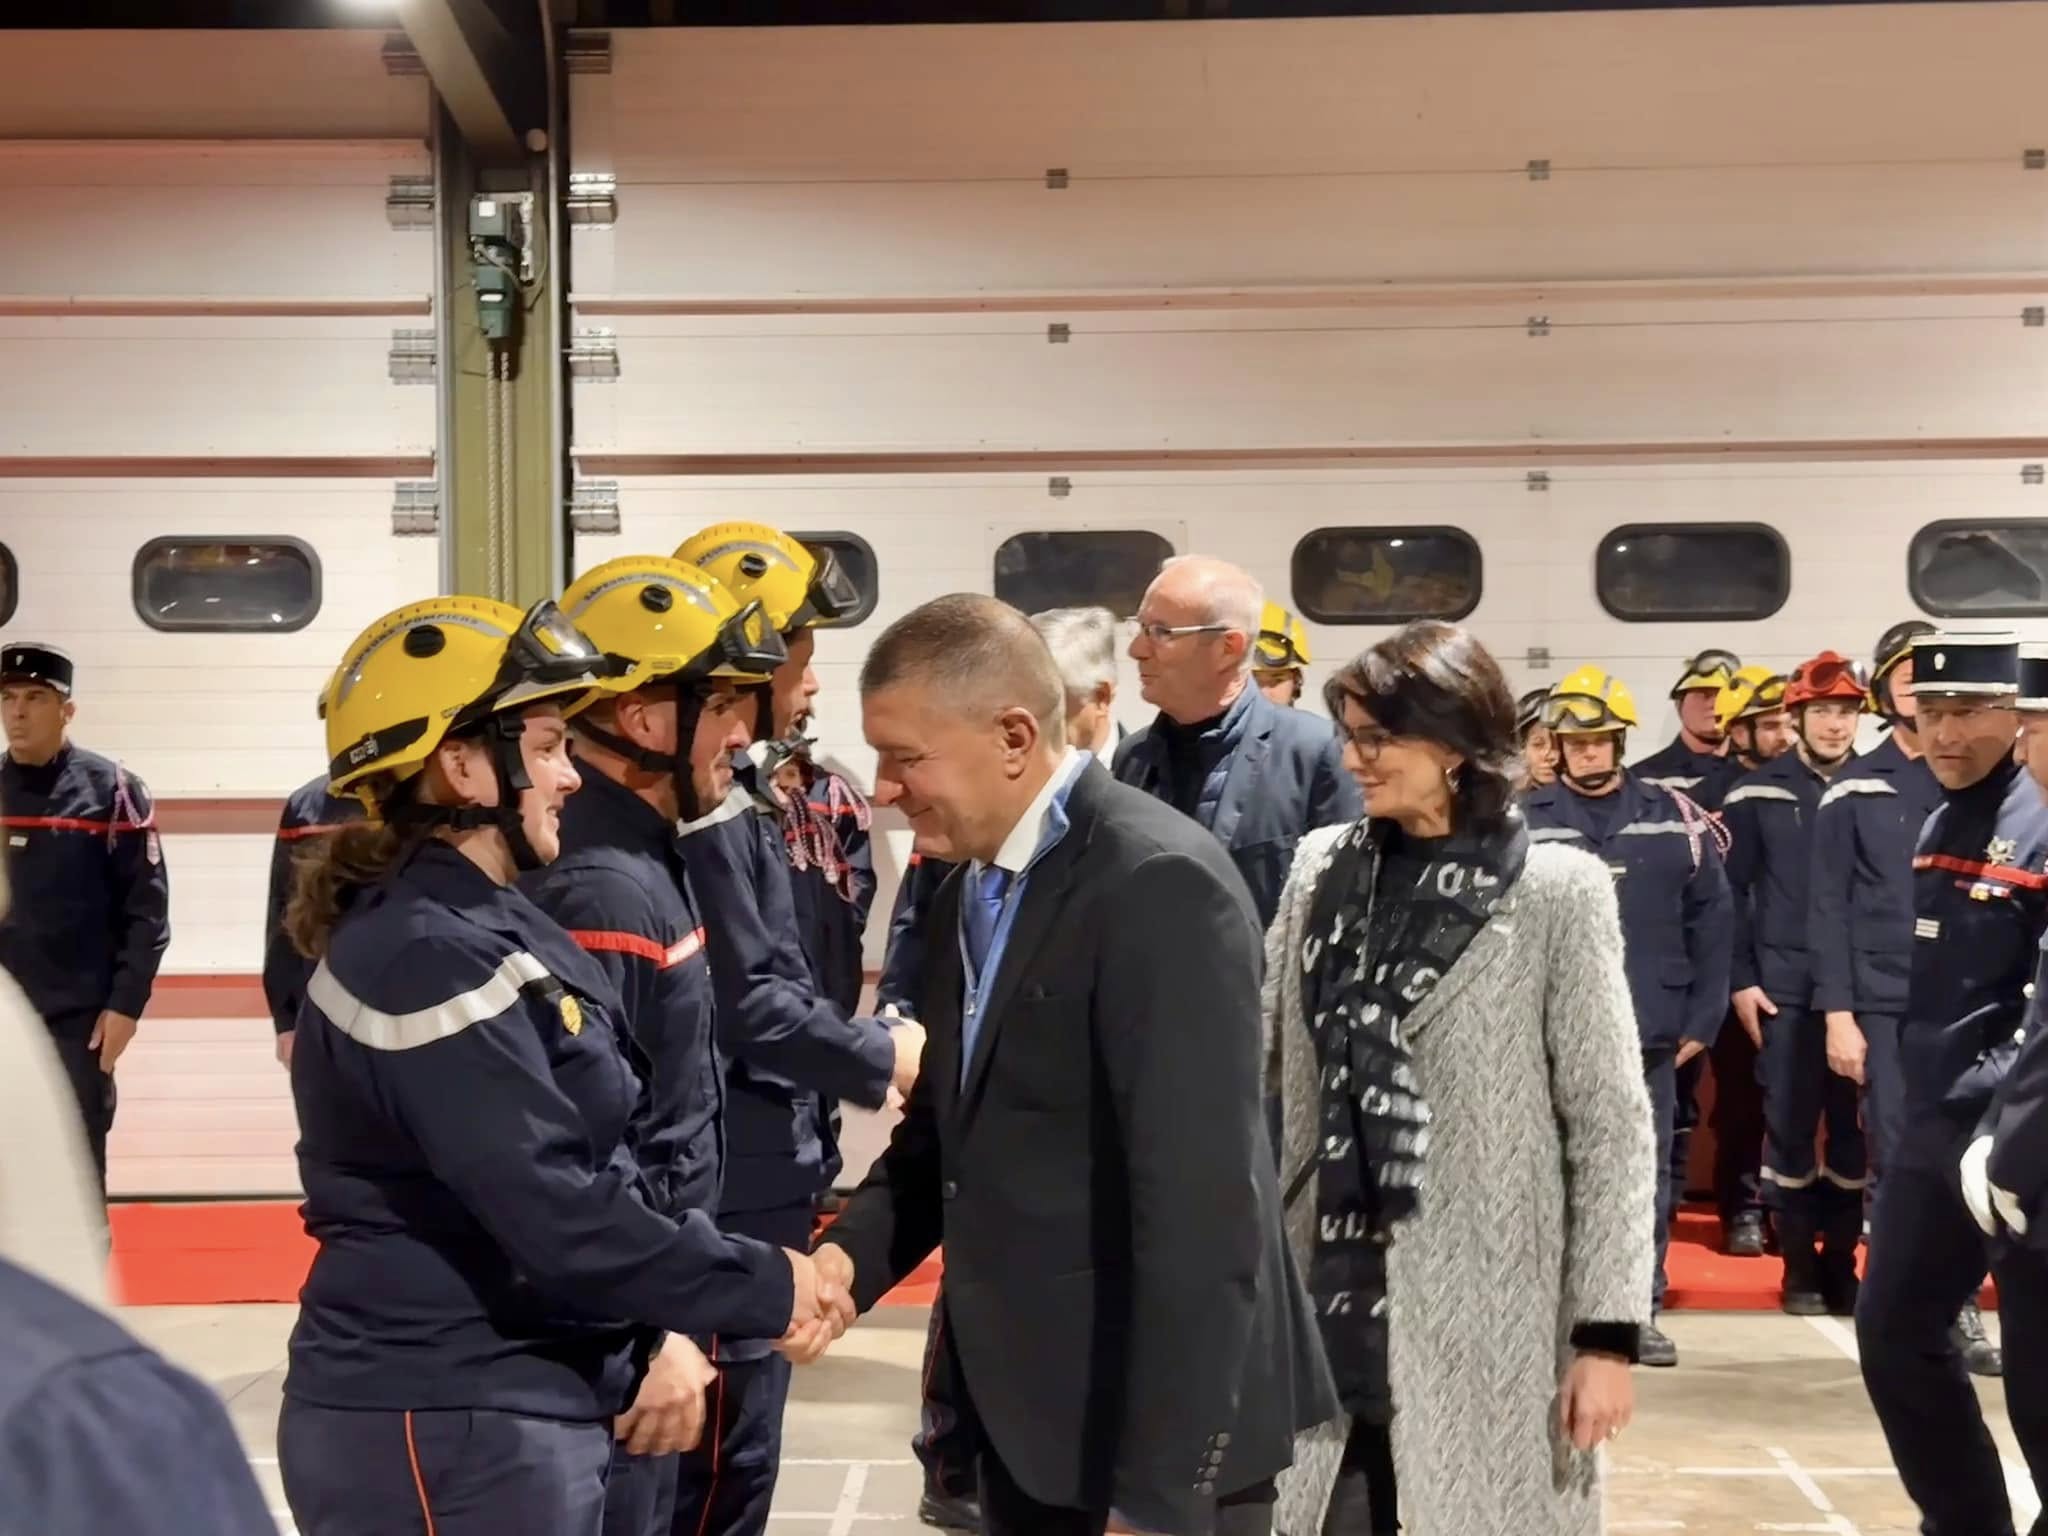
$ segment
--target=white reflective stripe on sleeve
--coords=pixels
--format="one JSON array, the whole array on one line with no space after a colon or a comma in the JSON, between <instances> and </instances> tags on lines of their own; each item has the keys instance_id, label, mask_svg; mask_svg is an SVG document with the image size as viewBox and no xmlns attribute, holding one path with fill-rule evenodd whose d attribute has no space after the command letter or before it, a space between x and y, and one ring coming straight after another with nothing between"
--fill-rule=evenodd
<instances>
[{"instance_id":1,"label":"white reflective stripe on sleeve","mask_svg":"<svg viewBox=\"0 0 2048 1536\"><path fill-rule=\"evenodd\" d=\"M679 837L686 837L723 824L751 811L753 807L752 797L743 789L735 786L721 804L706 815L694 821L676 823L676 832Z\"/></svg>"},{"instance_id":2,"label":"white reflective stripe on sleeve","mask_svg":"<svg viewBox=\"0 0 2048 1536\"><path fill-rule=\"evenodd\" d=\"M1643 778L1641 782L1667 789L1689 790L1698 786L1702 781L1702 777L1691 777L1671 776L1669 777Z\"/></svg>"},{"instance_id":3,"label":"white reflective stripe on sleeve","mask_svg":"<svg viewBox=\"0 0 2048 1536\"><path fill-rule=\"evenodd\" d=\"M1677 822L1637 822L1624 825L1618 829L1617 835L1635 835L1665 833L1691 836L1691 830L1681 821Z\"/></svg>"},{"instance_id":4,"label":"white reflective stripe on sleeve","mask_svg":"<svg viewBox=\"0 0 2048 1536\"><path fill-rule=\"evenodd\" d=\"M1824 794L1820 803L1824 807L1844 797L1857 794L1887 796L1896 796L1898 791L1886 781L1874 779L1844 781L1831 786Z\"/></svg>"},{"instance_id":5,"label":"white reflective stripe on sleeve","mask_svg":"<svg viewBox=\"0 0 2048 1536\"><path fill-rule=\"evenodd\" d=\"M1531 841L1544 841L1582 839L1582 834L1574 828L1530 828L1527 835Z\"/></svg>"},{"instance_id":6,"label":"white reflective stripe on sleeve","mask_svg":"<svg viewBox=\"0 0 2048 1536\"><path fill-rule=\"evenodd\" d=\"M1738 787L1729 793L1723 805L1729 805L1746 800L1770 800L1797 803L1798 797L1794 791L1773 785L1748 785Z\"/></svg>"},{"instance_id":7,"label":"white reflective stripe on sleeve","mask_svg":"<svg viewBox=\"0 0 2048 1536\"><path fill-rule=\"evenodd\" d=\"M526 952L514 952L482 984L434 1006L396 1015L371 1008L353 996L333 975L323 960L308 982L307 996L333 1025L350 1038L372 1049L391 1051L410 1050L449 1037L511 1009L523 985L546 978L550 973L536 957Z\"/></svg>"}]
</instances>

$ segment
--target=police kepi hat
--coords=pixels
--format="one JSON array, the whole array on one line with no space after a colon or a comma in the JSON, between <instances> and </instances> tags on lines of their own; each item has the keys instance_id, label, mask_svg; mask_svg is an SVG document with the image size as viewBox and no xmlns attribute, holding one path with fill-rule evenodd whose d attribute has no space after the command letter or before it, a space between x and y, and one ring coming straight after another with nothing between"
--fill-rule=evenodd
<instances>
[{"instance_id":1,"label":"police kepi hat","mask_svg":"<svg viewBox=\"0 0 2048 1536\"><path fill-rule=\"evenodd\" d=\"M2019 643L2011 632L1938 632L1913 639L1913 688L1916 696L1997 697L2014 695L2019 685Z\"/></svg>"},{"instance_id":2,"label":"police kepi hat","mask_svg":"<svg viewBox=\"0 0 2048 1536\"><path fill-rule=\"evenodd\" d=\"M72 695L75 671L73 660L61 650L45 645L18 643L0 648L0 682L25 680L45 684L67 699Z\"/></svg>"},{"instance_id":3,"label":"police kepi hat","mask_svg":"<svg viewBox=\"0 0 2048 1536\"><path fill-rule=\"evenodd\" d=\"M2020 645L2018 660L2018 708L2030 712L2048 712L2048 643L2031 642Z\"/></svg>"}]
</instances>

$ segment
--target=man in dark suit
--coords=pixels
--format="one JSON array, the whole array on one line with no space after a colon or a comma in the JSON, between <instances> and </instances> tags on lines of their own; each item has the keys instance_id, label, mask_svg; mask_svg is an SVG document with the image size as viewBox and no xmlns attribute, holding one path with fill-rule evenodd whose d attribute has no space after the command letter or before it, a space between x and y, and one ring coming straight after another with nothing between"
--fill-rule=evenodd
<instances>
[{"instance_id":1,"label":"man in dark suit","mask_svg":"<svg viewBox=\"0 0 2048 1536\"><path fill-rule=\"evenodd\" d=\"M892 1142L821 1243L818 1261L865 1311L944 1240L946 1333L980 1451L981 1512L988 1534L1102 1532L1111 1513L1145 1532L1269 1531L1273 1476L1291 1461L1293 1432L1336 1412L1312 1317L1281 1237L1279 1193L1260 1114L1260 926L1245 887L1216 843L1186 818L1123 786L1064 742L1061 675L1024 616L985 596L940 598L895 623L871 649L862 674L864 733L878 754L876 801L901 807L924 853L960 864L933 904L930 947L918 1003L930 1035L923 1070Z\"/></svg>"},{"instance_id":2,"label":"man in dark suit","mask_svg":"<svg viewBox=\"0 0 2048 1536\"><path fill-rule=\"evenodd\" d=\"M1160 710L1153 723L1122 741L1114 756L1114 776L1190 815L1222 843L1252 892L1261 924L1271 924L1300 837L1314 828L1351 822L1364 814L1359 790L1342 767L1340 742L1326 717L1273 704L1252 682L1264 602L1261 588L1244 570L1220 560L1191 556L1169 561L1141 601L1129 654L1137 661L1143 698Z\"/></svg>"}]
</instances>

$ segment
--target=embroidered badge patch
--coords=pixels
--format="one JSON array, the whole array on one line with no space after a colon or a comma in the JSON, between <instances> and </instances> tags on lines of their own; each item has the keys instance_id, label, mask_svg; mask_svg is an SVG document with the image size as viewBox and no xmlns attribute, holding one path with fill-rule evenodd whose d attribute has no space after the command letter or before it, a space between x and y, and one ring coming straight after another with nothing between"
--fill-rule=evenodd
<instances>
[{"instance_id":1,"label":"embroidered badge patch","mask_svg":"<svg viewBox=\"0 0 2048 1536\"><path fill-rule=\"evenodd\" d=\"M584 1022L583 1015L579 1002L574 996L564 995L559 1004L560 1017L564 1028L572 1036L579 1034Z\"/></svg>"}]
</instances>

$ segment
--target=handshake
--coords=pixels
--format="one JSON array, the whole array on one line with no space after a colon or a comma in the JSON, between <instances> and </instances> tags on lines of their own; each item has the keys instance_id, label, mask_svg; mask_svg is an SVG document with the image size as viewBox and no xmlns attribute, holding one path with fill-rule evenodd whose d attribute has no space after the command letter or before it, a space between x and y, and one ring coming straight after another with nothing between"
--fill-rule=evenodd
<instances>
[{"instance_id":1,"label":"handshake","mask_svg":"<svg viewBox=\"0 0 2048 1536\"><path fill-rule=\"evenodd\" d=\"M786 1249L795 1283L795 1296L790 1327L775 1348L795 1364L809 1364L821 1357L831 1343L841 1337L857 1316L852 1294L854 1271L852 1262L843 1250L828 1243L820 1246L814 1256Z\"/></svg>"}]
</instances>

